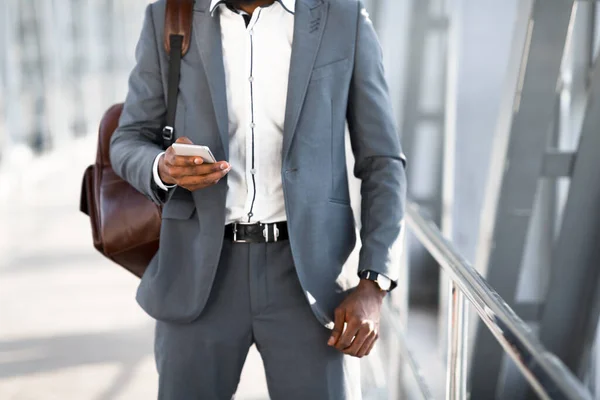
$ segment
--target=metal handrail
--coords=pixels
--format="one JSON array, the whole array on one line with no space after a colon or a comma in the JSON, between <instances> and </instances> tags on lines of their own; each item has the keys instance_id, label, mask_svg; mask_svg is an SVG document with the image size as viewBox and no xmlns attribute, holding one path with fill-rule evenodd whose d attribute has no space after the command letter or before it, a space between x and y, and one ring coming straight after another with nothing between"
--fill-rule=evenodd
<instances>
[{"instance_id":1,"label":"metal handrail","mask_svg":"<svg viewBox=\"0 0 600 400\"><path fill-rule=\"evenodd\" d=\"M436 225L422 216L416 204L409 204L407 208L406 220L413 233L449 275L453 283L472 304L482 320L506 352L513 360L537 394L543 399L559 400L564 399L578 399L592 400L592 396L587 389L556 356L547 351L525 323L475 269L454 248L444 237ZM461 307L451 307L450 321L459 326L450 327L449 332L450 336L460 335L462 337L450 337L448 341L450 348L449 369L455 371L464 371L466 364L464 346L467 340L466 319L465 315L459 315ZM447 394L447 398L464 400L466 393L466 374L459 373L461 382L454 382ZM460 304L460 296L455 296L451 304Z\"/></svg>"}]
</instances>

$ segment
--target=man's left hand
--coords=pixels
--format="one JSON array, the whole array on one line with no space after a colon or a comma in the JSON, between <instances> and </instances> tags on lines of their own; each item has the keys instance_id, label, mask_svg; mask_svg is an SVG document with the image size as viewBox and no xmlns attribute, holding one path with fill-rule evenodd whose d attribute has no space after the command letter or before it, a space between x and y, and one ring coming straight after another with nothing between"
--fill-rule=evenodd
<instances>
[{"instance_id":1,"label":"man's left hand","mask_svg":"<svg viewBox=\"0 0 600 400\"><path fill-rule=\"evenodd\" d=\"M335 311L335 318L333 331L327 345L334 347L347 355L361 358L369 354L377 341L379 334L380 317L382 302L386 293L380 289L377 283L369 280L361 280L358 286L342 303Z\"/></svg>"}]
</instances>

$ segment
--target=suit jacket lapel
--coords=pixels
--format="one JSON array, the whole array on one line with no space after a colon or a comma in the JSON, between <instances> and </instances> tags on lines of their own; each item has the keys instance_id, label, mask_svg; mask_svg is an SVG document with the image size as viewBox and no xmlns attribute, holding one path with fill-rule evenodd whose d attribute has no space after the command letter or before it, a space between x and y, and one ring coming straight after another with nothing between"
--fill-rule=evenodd
<instances>
[{"instance_id":1,"label":"suit jacket lapel","mask_svg":"<svg viewBox=\"0 0 600 400\"><path fill-rule=\"evenodd\" d=\"M220 24L218 14L212 17L208 8L209 1L200 2L196 1L193 30L196 41L206 73L214 110L217 122L225 156L228 160L229 152L229 143L228 120L226 89L226 82L224 68ZM200 7L198 3L203 3Z\"/></svg>"},{"instance_id":2,"label":"suit jacket lapel","mask_svg":"<svg viewBox=\"0 0 600 400\"><path fill-rule=\"evenodd\" d=\"M323 34L327 13L327 6L320 0L298 0L296 4L294 33L292 49L285 118L282 157L284 161L290 149L306 94L311 74Z\"/></svg>"}]
</instances>

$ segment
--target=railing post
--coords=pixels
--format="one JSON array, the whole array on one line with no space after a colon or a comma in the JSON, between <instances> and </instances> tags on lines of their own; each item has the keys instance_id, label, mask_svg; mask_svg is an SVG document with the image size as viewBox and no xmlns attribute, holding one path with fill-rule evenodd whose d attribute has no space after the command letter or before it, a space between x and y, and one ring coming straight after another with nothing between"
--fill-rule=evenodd
<instances>
[{"instance_id":1,"label":"railing post","mask_svg":"<svg viewBox=\"0 0 600 400\"><path fill-rule=\"evenodd\" d=\"M446 388L446 399L451 400L467 400L467 336L468 332L467 325L467 309L464 295L455 283L451 280L449 293L448 332L448 346Z\"/></svg>"}]
</instances>

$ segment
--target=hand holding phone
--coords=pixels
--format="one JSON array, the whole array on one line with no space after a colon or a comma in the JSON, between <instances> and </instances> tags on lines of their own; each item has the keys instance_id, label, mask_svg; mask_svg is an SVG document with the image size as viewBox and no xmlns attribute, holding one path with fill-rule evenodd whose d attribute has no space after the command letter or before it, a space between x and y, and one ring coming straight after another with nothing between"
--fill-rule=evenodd
<instances>
[{"instance_id":1,"label":"hand holding phone","mask_svg":"<svg viewBox=\"0 0 600 400\"><path fill-rule=\"evenodd\" d=\"M231 167L226 161L217 162L214 156L208 147L204 146L194 145L187 137L177 138L175 143L169 147L159 161L159 174L161 179L165 184L170 185L175 184L188 190L193 191L211 186L216 184L230 171Z\"/></svg>"}]
</instances>

